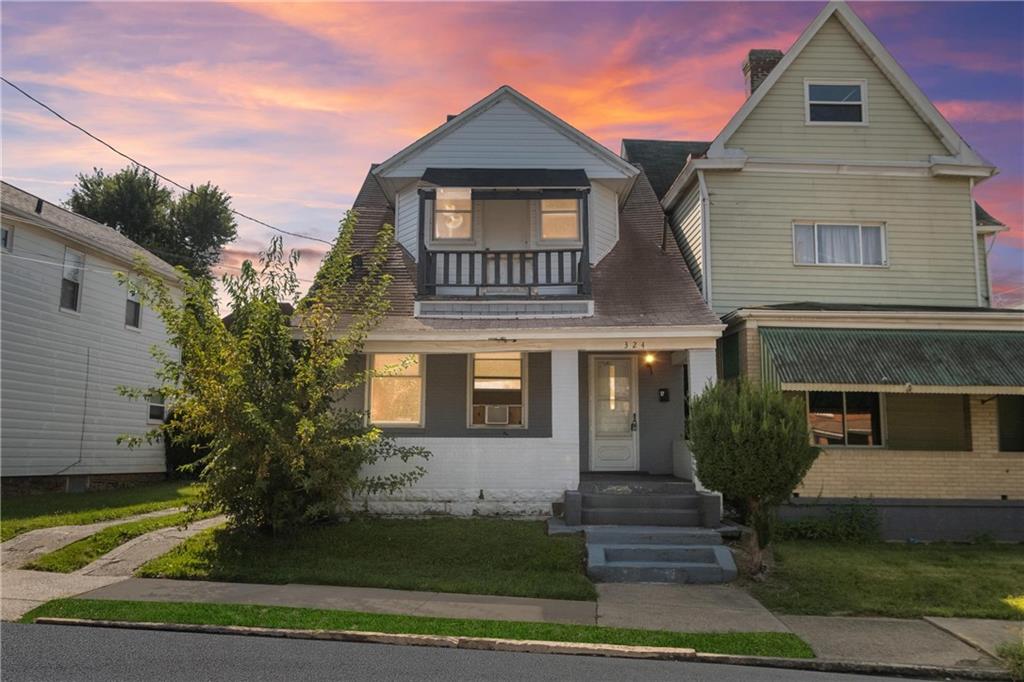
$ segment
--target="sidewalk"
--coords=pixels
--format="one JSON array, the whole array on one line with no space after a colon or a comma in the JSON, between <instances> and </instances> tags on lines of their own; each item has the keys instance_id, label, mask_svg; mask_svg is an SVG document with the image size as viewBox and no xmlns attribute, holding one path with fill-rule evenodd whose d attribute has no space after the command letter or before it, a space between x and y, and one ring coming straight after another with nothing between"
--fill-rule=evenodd
<instances>
[{"instance_id":1,"label":"sidewalk","mask_svg":"<svg viewBox=\"0 0 1024 682\"><path fill-rule=\"evenodd\" d=\"M808 643L819 659L838 662L933 666L965 670L1002 670L1000 663L990 654L1006 635L1021 627L1020 622L946 618L940 628L927 620L855 617L775 616L739 588L726 585L600 584L597 604L592 602L312 585L269 585L134 578L103 586L79 596L86 599L225 603L346 610L363 612L474 619L566 623L687 632L792 632Z\"/></svg>"}]
</instances>

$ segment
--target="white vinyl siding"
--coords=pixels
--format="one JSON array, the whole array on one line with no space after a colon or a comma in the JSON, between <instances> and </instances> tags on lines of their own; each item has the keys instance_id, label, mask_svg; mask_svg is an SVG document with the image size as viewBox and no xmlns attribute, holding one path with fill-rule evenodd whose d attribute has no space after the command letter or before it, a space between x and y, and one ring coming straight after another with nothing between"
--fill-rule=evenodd
<instances>
[{"instance_id":1,"label":"white vinyl siding","mask_svg":"<svg viewBox=\"0 0 1024 682\"><path fill-rule=\"evenodd\" d=\"M427 167L456 168L525 168L584 169L590 178L625 178L623 172L575 141L511 99L501 99L489 108L407 159L397 167L388 172L388 177L420 177Z\"/></svg>"},{"instance_id":2,"label":"white vinyl siding","mask_svg":"<svg viewBox=\"0 0 1024 682\"><path fill-rule=\"evenodd\" d=\"M152 387L157 364L148 351L152 345L163 346L170 354L162 324L147 324L139 331L124 328L126 290L118 284L110 270L126 270L127 265L87 251L85 286L81 289L80 316L59 312L57 302L66 243L45 230L21 222L17 226L18 251L53 264L38 263L4 255L0 275L3 296L0 305L0 370L2 374L0 428L3 434L2 476L103 474L163 472L165 468L163 443L145 444L133 450L115 444L118 434L141 434L149 430L147 401L132 401L116 393L118 386Z\"/></svg>"},{"instance_id":3,"label":"white vinyl siding","mask_svg":"<svg viewBox=\"0 0 1024 682\"><path fill-rule=\"evenodd\" d=\"M894 161L927 161L931 155L945 155L950 153L942 143L835 17L829 19L739 128L726 143L727 148L742 148L750 157ZM866 80L869 97L866 112L870 125L806 125L805 79L815 82L841 81Z\"/></svg>"},{"instance_id":4,"label":"white vinyl siding","mask_svg":"<svg viewBox=\"0 0 1024 682\"><path fill-rule=\"evenodd\" d=\"M619 232L617 195L614 190L599 182L593 182L590 197L591 243L590 254L592 263L600 262L611 250L618 240Z\"/></svg>"},{"instance_id":5,"label":"white vinyl siding","mask_svg":"<svg viewBox=\"0 0 1024 682\"><path fill-rule=\"evenodd\" d=\"M977 302L969 181L959 178L840 176L754 172L708 172L707 177L712 205L710 233L715 312L722 314L743 306L775 304L811 300L826 303L880 303L910 305L976 306ZM794 217L814 216L824 223L885 223L887 267L810 267L794 265L792 234Z\"/></svg>"},{"instance_id":6,"label":"white vinyl siding","mask_svg":"<svg viewBox=\"0 0 1024 682\"><path fill-rule=\"evenodd\" d=\"M395 200L396 208L396 218L395 222L396 236L396 241L404 247L414 258L418 258L418 222L419 198L417 188L413 185L398 192Z\"/></svg>"},{"instance_id":7,"label":"white vinyl siding","mask_svg":"<svg viewBox=\"0 0 1024 682\"><path fill-rule=\"evenodd\" d=\"M699 187L695 184L675 207L670 217L674 233L680 236L682 240L682 252L692 275L699 289L703 292L704 286L703 280L704 270L702 219L702 210Z\"/></svg>"}]
</instances>

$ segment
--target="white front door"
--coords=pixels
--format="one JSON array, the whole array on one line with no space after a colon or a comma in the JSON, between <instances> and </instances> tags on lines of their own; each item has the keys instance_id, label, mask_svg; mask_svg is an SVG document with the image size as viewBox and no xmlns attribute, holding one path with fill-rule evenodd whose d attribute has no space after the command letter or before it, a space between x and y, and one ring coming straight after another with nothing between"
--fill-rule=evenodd
<instances>
[{"instance_id":1,"label":"white front door","mask_svg":"<svg viewBox=\"0 0 1024 682\"><path fill-rule=\"evenodd\" d=\"M589 368L590 418L590 471L638 471L638 424L637 355L591 355Z\"/></svg>"}]
</instances>

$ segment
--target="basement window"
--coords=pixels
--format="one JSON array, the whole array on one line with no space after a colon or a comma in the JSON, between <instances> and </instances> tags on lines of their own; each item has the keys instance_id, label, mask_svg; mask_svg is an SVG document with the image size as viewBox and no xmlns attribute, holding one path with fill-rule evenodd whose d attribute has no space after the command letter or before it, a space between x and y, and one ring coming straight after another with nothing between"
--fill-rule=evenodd
<instances>
[{"instance_id":1,"label":"basement window","mask_svg":"<svg viewBox=\"0 0 1024 682\"><path fill-rule=\"evenodd\" d=\"M470 427L493 427L500 428L525 426L525 354L516 352L496 352L492 353L478 353L470 356L470 392L471 396Z\"/></svg>"},{"instance_id":2,"label":"basement window","mask_svg":"<svg viewBox=\"0 0 1024 682\"><path fill-rule=\"evenodd\" d=\"M867 125L866 98L867 83L863 80L843 81L817 81L805 80L806 123L817 125Z\"/></svg>"}]
</instances>

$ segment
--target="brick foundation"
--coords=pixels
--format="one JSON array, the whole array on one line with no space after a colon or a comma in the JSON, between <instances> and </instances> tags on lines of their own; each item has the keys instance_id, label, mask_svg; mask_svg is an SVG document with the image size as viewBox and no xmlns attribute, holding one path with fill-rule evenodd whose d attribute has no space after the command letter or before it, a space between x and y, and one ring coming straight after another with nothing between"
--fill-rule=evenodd
<instances>
[{"instance_id":1,"label":"brick foundation","mask_svg":"<svg viewBox=\"0 0 1024 682\"><path fill-rule=\"evenodd\" d=\"M0 491L4 495L21 495L42 493L104 490L130 487L158 482L166 479L166 474L161 472L151 473L76 475L72 476L38 476L4 477L0 480Z\"/></svg>"}]
</instances>

